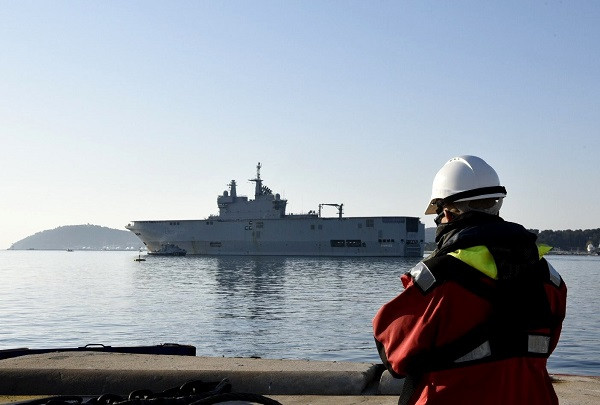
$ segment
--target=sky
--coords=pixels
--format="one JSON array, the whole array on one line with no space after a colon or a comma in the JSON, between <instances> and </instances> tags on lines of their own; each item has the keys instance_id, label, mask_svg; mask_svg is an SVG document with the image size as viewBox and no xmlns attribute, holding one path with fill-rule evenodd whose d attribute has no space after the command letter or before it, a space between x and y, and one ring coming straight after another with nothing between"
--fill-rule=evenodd
<instances>
[{"instance_id":1,"label":"sky","mask_svg":"<svg viewBox=\"0 0 600 405\"><path fill-rule=\"evenodd\" d=\"M252 196L257 162L261 162L263 183L288 200L288 212L301 213L317 209L320 203L344 203L344 216L419 216L428 228L434 226L433 217L424 215L435 174L450 157L467 154L478 155L495 168L508 192L501 217L536 230L592 229L600 227L598 173L600 145L600 6L597 1L313 1L60 1L5 0L0 3L0 250L36 232L65 225L92 224L121 229L132 220L167 219L202 219L217 212L216 197L236 178L239 194ZM335 217L336 208L326 207L322 214Z\"/></svg>"}]
</instances>

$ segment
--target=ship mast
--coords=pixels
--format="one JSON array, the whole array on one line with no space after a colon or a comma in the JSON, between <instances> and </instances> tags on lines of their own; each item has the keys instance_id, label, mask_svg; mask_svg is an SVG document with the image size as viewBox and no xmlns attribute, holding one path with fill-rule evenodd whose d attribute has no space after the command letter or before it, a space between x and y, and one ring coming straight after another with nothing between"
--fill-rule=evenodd
<instances>
[{"instance_id":1,"label":"ship mast","mask_svg":"<svg viewBox=\"0 0 600 405\"><path fill-rule=\"evenodd\" d=\"M255 190L255 199L262 195L262 181L260 177L260 174L261 164L259 161L256 167L257 169L257 174L255 179L248 180L256 183Z\"/></svg>"}]
</instances>

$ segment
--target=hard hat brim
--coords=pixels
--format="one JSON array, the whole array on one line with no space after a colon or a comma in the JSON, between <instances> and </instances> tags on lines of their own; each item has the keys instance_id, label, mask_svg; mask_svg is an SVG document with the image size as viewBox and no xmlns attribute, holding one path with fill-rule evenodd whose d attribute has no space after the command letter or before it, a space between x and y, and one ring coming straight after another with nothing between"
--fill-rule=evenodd
<instances>
[{"instance_id":1,"label":"hard hat brim","mask_svg":"<svg viewBox=\"0 0 600 405\"><path fill-rule=\"evenodd\" d=\"M425 212L425 215L436 214L437 209L437 205L435 204L436 200L432 200L428 206Z\"/></svg>"},{"instance_id":2,"label":"hard hat brim","mask_svg":"<svg viewBox=\"0 0 600 405\"><path fill-rule=\"evenodd\" d=\"M494 198L506 198L506 192L501 192L499 193L494 193L479 195L461 199L450 201L448 202L455 202L470 201L483 199ZM441 199L432 199L425 212L425 215L435 214L438 207L436 203Z\"/></svg>"}]
</instances>

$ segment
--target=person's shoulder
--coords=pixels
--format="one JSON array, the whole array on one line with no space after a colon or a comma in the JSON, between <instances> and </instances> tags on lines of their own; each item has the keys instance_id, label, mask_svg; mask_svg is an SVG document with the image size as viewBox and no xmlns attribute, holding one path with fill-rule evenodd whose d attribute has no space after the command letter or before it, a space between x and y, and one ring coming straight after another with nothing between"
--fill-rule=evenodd
<instances>
[{"instance_id":1,"label":"person's shoulder","mask_svg":"<svg viewBox=\"0 0 600 405\"><path fill-rule=\"evenodd\" d=\"M442 284L445 280L453 278L457 272L466 271L470 271L469 266L463 263L459 260L450 255L445 254L428 258L420 262L406 273L413 279L415 284L426 294L436 287Z\"/></svg>"}]
</instances>

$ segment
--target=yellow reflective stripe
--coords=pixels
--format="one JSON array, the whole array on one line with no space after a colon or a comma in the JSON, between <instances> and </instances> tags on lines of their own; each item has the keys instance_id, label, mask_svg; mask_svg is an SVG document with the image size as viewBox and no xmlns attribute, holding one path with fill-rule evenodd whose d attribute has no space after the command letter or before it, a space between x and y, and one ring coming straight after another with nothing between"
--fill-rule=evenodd
<instances>
[{"instance_id":1,"label":"yellow reflective stripe","mask_svg":"<svg viewBox=\"0 0 600 405\"><path fill-rule=\"evenodd\" d=\"M539 257L540 259L552 249L554 248L545 244L539 244L538 247L538 251Z\"/></svg>"},{"instance_id":2,"label":"yellow reflective stripe","mask_svg":"<svg viewBox=\"0 0 600 405\"><path fill-rule=\"evenodd\" d=\"M493 257L486 246L480 245L481 246L476 246L458 250L448 254L475 268L489 277L493 279L497 279L497 267Z\"/></svg>"},{"instance_id":3,"label":"yellow reflective stripe","mask_svg":"<svg viewBox=\"0 0 600 405\"><path fill-rule=\"evenodd\" d=\"M497 267L493 257L486 246L480 245L464 249L460 249L454 252L448 254L458 259L480 271L489 277L495 279L498 277ZM538 253L540 259L552 249L552 247L541 243L538 247Z\"/></svg>"}]
</instances>

